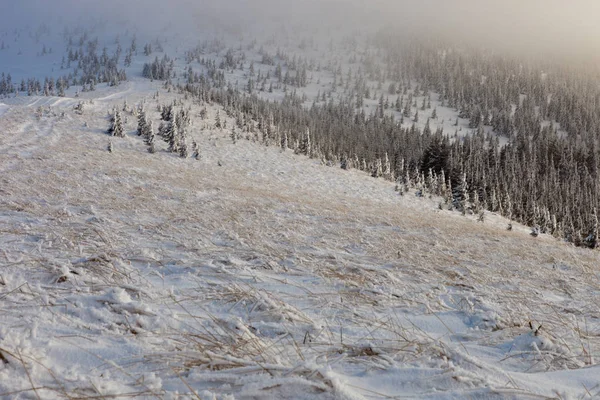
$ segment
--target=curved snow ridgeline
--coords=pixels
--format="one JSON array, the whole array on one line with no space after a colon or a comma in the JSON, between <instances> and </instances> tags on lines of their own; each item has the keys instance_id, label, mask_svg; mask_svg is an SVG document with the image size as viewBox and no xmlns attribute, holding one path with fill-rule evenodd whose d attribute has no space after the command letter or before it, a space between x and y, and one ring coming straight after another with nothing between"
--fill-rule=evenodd
<instances>
[{"instance_id":1,"label":"curved snow ridgeline","mask_svg":"<svg viewBox=\"0 0 600 400\"><path fill-rule=\"evenodd\" d=\"M420 398L592 398L599 395L600 316L597 309L599 253L569 246L542 235L534 239L519 225L509 232L504 219L490 214L483 223L456 213L438 210L435 199L418 198L412 193L399 197L392 184L356 171L343 171L274 147L263 147L243 139L233 145L227 131L210 128L218 109L209 107L207 120L199 119L200 106L192 103L192 137L200 145L201 160L179 158L157 140L157 153L151 155L135 132L136 120L130 109L144 99L149 116L158 124L157 104L170 104L174 95L161 91L159 101L152 98L159 85L146 84L127 89L128 110L123 112L128 137L112 138L113 152L107 150L107 109L124 106L122 93L103 89L96 94L103 102L85 98L45 103L38 112L24 104L0 106L0 307L0 398L194 398L209 399L256 398L325 399ZM72 109L80 99L85 102L81 116Z\"/></svg>"}]
</instances>

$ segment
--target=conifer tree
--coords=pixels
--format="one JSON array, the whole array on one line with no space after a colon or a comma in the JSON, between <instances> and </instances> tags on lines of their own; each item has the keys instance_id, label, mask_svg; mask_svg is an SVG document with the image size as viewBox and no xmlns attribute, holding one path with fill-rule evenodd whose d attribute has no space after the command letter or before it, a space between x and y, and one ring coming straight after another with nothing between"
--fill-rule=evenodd
<instances>
[{"instance_id":1,"label":"conifer tree","mask_svg":"<svg viewBox=\"0 0 600 400\"><path fill-rule=\"evenodd\" d=\"M288 136L287 131L282 135L281 140L281 145L280 143L281 148L283 151L287 150L288 146Z\"/></svg>"},{"instance_id":2,"label":"conifer tree","mask_svg":"<svg viewBox=\"0 0 600 400\"><path fill-rule=\"evenodd\" d=\"M149 147L148 150L151 153L155 153L155 136L153 127L153 123L150 119L150 121L147 121L144 125L143 137L146 144Z\"/></svg>"},{"instance_id":3,"label":"conifer tree","mask_svg":"<svg viewBox=\"0 0 600 400\"><path fill-rule=\"evenodd\" d=\"M185 135L181 135L180 137L179 148L179 154L181 158L188 158L189 154L188 152L187 139Z\"/></svg>"},{"instance_id":4,"label":"conifer tree","mask_svg":"<svg viewBox=\"0 0 600 400\"><path fill-rule=\"evenodd\" d=\"M125 134L123 124L121 117L120 111L116 110L114 114L111 118L111 121L109 129L107 131L108 134L112 136L119 137L125 137Z\"/></svg>"},{"instance_id":5,"label":"conifer tree","mask_svg":"<svg viewBox=\"0 0 600 400\"><path fill-rule=\"evenodd\" d=\"M309 128L306 128L304 135L300 144L299 153L307 156L310 158L312 155L312 150L310 132Z\"/></svg>"},{"instance_id":6,"label":"conifer tree","mask_svg":"<svg viewBox=\"0 0 600 400\"><path fill-rule=\"evenodd\" d=\"M467 176L465 172L461 175L460 185L458 189L459 191L459 199L460 209L463 215L465 215L468 207L469 201L469 197L467 180Z\"/></svg>"},{"instance_id":7,"label":"conifer tree","mask_svg":"<svg viewBox=\"0 0 600 400\"><path fill-rule=\"evenodd\" d=\"M237 136L236 129L235 125L233 125L231 130L230 137L232 141L233 144L236 144L237 140Z\"/></svg>"},{"instance_id":8,"label":"conifer tree","mask_svg":"<svg viewBox=\"0 0 600 400\"><path fill-rule=\"evenodd\" d=\"M387 153L386 151L383 163L383 167L382 176L387 180L393 181L393 175L389 158Z\"/></svg>"},{"instance_id":9,"label":"conifer tree","mask_svg":"<svg viewBox=\"0 0 600 400\"><path fill-rule=\"evenodd\" d=\"M381 158L377 158L373 167L371 175L372 177L377 178L381 177L383 174L383 170Z\"/></svg>"},{"instance_id":10,"label":"conifer tree","mask_svg":"<svg viewBox=\"0 0 600 400\"><path fill-rule=\"evenodd\" d=\"M165 140L167 141L168 145L168 152L178 152L179 148L178 147L179 142L180 128L178 125L177 117L174 120L168 124L167 133Z\"/></svg>"},{"instance_id":11,"label":"conifer tree","mask_svg":"<svg viewBox=\"0 0 600 400\"><path fill-rule=\"evenodd\" d=\"M586 237L585 241L585 245L591 249L595 249L598 245L598 235L599 223L598 219L597 210L596 208L593 209L592 218L592 224L590 234Z\"/></svg>"},{"instance_id":12,"label":"conifer tree","mask_svg":"<svg viewBox=\"0 0 600 400\"><path fill-rule=\"evenodd\" d=\"M145 111L142 105L139 106L138 114L137 118L138 122L137 132L138 136L143 136L144 134L147 130L147 120Z\"/></svg>"},{"instance_id":13,"label":"conifer tree","mask_svg":"<svg viewBox=\"0 0 600 400\"><path fill-rule=\"evenodd\" d=\"M192 157L197 160L200 160L201 156L199 147L196 141L193 141L192 144Z\"/></svg>"}]
</instances>

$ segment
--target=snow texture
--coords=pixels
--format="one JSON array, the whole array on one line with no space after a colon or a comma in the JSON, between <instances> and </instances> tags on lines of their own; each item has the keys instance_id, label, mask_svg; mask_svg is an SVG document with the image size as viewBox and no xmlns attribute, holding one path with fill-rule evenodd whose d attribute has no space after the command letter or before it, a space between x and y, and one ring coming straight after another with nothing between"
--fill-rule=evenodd
<instances>
[{"instance_id":1,"label":"snow texture","mask_svg":"<svg viewBox=\"0 0 600 400\"><path fill-rule=\"evenodd\" d=\"M524 226L505 231L506 220L491 214L484 224L452 212L437 210L436 200L396 194L392 184L356 171L343 171L274 147L263 147L243 139L233 145L226 130L212 130L198 117L201 106L192 103L193 126L190 133L201 149L202 160L183 159L165 151L166 143L159 143L157 154L149 154L136 132L136 118L126 115L127 138L113 140L114 152L106 152L107 111L127 100L132 107L144 101L151 117L158 121L157 103L168 103L174 95L161 90L161 84L136 79L117 88L102 88L77 99L22 97L5 99L0 118L0 308L0 398L55 398L116 397L225 399L270 398L319 399L422 398L592 398L600 394L600 369L596 363L600 346L598 253L576 248L547 237L531 238ZM79 101L85 101L83 116L72 111ZM218 108L207 109L213 120Z\"/></svg>"},{"instance_id":2,"label":"snow texture","mask_svg":"<svg viewBox=\"0 0 600 400\"><path fill-rule=\"evenodd\" d=\"M219 107L207 106L207 119L200 119L201 105L185 101L192 114L191 139L199 143L201 159L183 159L166 151L166 144L157 139L157 153L150 154L136 132L136 117L124 111L126 138L112 138L113 152L107 152L108 112L127 101L131 109L142 103L157 127L157 107L179 97L164 90L162 83L139 79L142 63L162 54L157 52L146 60L138 56L127 71L130 80L113 89L100 84L95 92L76 93L73 87L64 98L15 95L0 102L0 399L142 398L187 399L362 399L385 398L475 399L538 398L584 399L600 397L600 329L598 252L576 248L543 235L532 239L529 229L514 223L512 232L505 229L509 221L490 213L481 224L474 217L437 209L438 200L397 193L391 183L354 170L346 171L273 147L264 147L244 139L232 144L229 130L211 127ZM46 42L52 53L40 56L41 44L21 43L0 52L0 70L12 73L14 79L60 75L61 40ZM438 116L430 128L461 136L468 133L468 120L457 120L457 111L443 107L431 93ZM331 71L322 70L308 87L297 90L312 99L332 83ZM179 58L193 45L172 37ZM244 71L227 73L228 81L247 81ZM318 61L328 47L303 51ZM280 101L283 92L258 93L262 97ZM364 100L367 114L377 107L377 99ZM265 51L292 49L279 41ZM423 114L417 125L422 129L428 118ZM83 114L73 109L82 100ZM260 56L254 53L258 73Z\"/></svg>"}]
</instances>

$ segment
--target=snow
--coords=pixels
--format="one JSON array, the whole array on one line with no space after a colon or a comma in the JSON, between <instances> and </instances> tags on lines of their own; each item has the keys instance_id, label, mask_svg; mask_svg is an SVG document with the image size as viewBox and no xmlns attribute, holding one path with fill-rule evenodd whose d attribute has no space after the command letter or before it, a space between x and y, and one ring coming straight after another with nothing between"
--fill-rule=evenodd
<instances>
[{"instance_id":1,"label":"snow","mask_svg":"<svg viewBox=\"0 0 600 400\"><path fill-rule=\"evenodd\" d=\"M125 112L128 137L113 140L114 152L107 152L107 110L144 102L154 121L158 122L157 104L169 104L177 95L164 91L161 83L139 79L142 64L163 53L137 56L127 73L130 80L113 89L101 84L95 92L68 91L66 98L14 95L0 100L0 398L56 398L113 397L230 399L263 398L293 399L450 398L592 398L600 396L600 330L598 253L573 247L543 235L533 239L528 228L515 224L506 232L507 220L490 213L483 222L438 208L438 199L418 198L412 193L400 196L391 184L354 170L344 171L275 147L264 147L244 139L232 145L228 131L210 128L219 107L209 106L207 120L199 120L200 105L183 101L192 107L192 136L200 145L202 159L186 161L166 152L162 141L151 155L135 132L135 117ZM59 68L65 45L58 29L38 41L20 29L0 57L0 71L11 72L15 83L23 78L65 75L71 70ZM330 54L327 42L299 51L297 33L291 26L287 35L268 45L272 32L263 31L264 49L273 54L279 49L318 60L346 59L343 47ZM439 119L430 121L432 130L442 126L447 134L468 135L468 120L460 119L432 93L432 109L421 113L418 125L422 129L435 106ZM177 58L178 76L184 68L183 55L199 39L226 37L217 31L187 38L163 34L168 54ZM324 67L307 87L297 90L312 99L330 86L334 75ZM265 75L256 47L241 70L226 72L227 80L245 85L250 61ZM376 100L389 83L367 82ZM116 29L100 43L113 53ZM282 99L282 91L257 93L265 99ZM365 99L365 112L374 111L379 101ZM129 33L119 37L124 48L132 41ZM355 64L342 60L343 76ZM233 48L249 45L236 37ZM72 108L83 101L83 116ZM316 30L311 37L331 38ZM41 56L42 45L54 51ZM218 61L218 52L203 55ZM140 34L138 48L147 43Z\"/></svg>"},{"instance_id":2,"label":"snow","mask_svg":"<svg viewBox=\"0 0 600 400\"><path fill-rule=\"evenodd\" d=\"M542 235L533 239L522 225L506 232L506 220L490 214L482 224L471 217L437 209L437 200L397 195L392 184L356 171L343 171L274 147L263 147L244 139L232 145L227 131L208 129L205 121L194 119L192 134L201 146L202 160L181 159L163 150L150 155L134 132L136 119L127 113L127 138L113 139L114 153L106 152L107 108L145 101L155 121L158 115L153 94L160 90L160 103L168 103L175 95L161 90L160 84L135 79L117 88L102 88L77 98L8 98L0 108L0 262L0 398L49 398L98 396L223 399L245 398L342 399L395 398L586 398L600 393L598 294L598 253L573 247ZM83 116L72 111L79 101L85 101ZM200 106L191 103L193 116L199 115ZM216 115L217 106L210 106L209 121ZM43 116L34 115L41 105Z\"/></svg>"}]
</instances>

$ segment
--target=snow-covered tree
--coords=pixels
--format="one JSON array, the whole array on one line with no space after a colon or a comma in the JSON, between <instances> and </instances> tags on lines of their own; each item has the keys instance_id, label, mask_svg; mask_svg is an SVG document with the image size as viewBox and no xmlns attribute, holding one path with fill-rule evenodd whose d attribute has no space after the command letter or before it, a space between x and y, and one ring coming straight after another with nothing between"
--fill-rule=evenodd
<instances>
[{"instance_id":1,"label":"snow-covered tree","mask_svg":"<svg viewBox=\"0 0 600 400\"><path fill-rule=\"evenodd\" d=\"M393 174L389 158L387 153L386 151L383 163L383 167L382 176L387 180L393 181Z\"/></svg>"},{"instance_id":2,"label":"snow-covered tree","mask_svg":"<svg viewBox=\"0 0 600 400\"><path fill-rule=\"evenodd\" d=\"M232 141L233 144L236 144L237 140L237 136L236 129L235 125L233 125L231 130L230 137Z\"/></svg>"},{"instance_id":3,"label":"snow-covered tree","mask_svg":"<svg viewBox=\"0 0 600 400\"><path fill-rule=\"evenodd\" d=\"M111 122L108 130L107 131L108 134L112 136L119 137L125 137L125 133L120 111L116 110L111 118Z\"/></svg>"},{"instance_id":4,"label":"snow-covered tree","mask_svg":"<svg viewBox=\"0 0 600 400\"><path fill-rule=\"evenodd\" d=\"M280 143L281 148L283 151L287 150L288 146L288 135L285 131L281 137L281 145Z\"/></svg>"},{"instance_id":5,"label":"snow-covered tree","mask_svg":"<svg viewBox=\"0 0 600 400\"><path fill-rule=\"evenodd\" d=\"M149 147L148 150L151 153L155 153L155 136L153 127L153 123L150 119L150 121L147 121L144 125L143 135L145 143Z\"/></svg>"},{"instance_id":6,"label":"snow-covered tree","mask_svg":"<svg viewBox=\"0 0 600 400\"><path fill-rule=\"evenodd\" d=\"M215 119L215 123L214 127L217 129L218 129L222 128L222 124L220 115L220 111L218 109Z\"/></svg>"},{"instance_id":7,"label":"snow-covered tree","mask_svg":"<svg viewBox=\"0 0 600 400\"><path fill-rule=\"evenodd\" d=\"M138 136L143 136L147 129L147 120L146 113L143 107L143 105L140 105L138 111L137 119L138 123L137 130Z\"/></svg>"},{"instance_id":8,"label":"snow-covered tree","mask_svg":"<svg viewBox=\"0 0 600 400\"><path fill-rule=\"evenodd\" d=\"M312 155L312 149L310 132L309 128L306 128L304 136L303 136L299 146L298 152L301 154L307 155L309 157L313 156Z\"/></svg>"},{"instance_id":9,"label":"snow-covered tree","mask_svg":"<svg viewBox=\"0 0 600 400\"><path fill-rule=\"evenodd\" d=\"M381 158L377 158L373 166L371 176L375 178L379 178L379 177L383 176L383 169L382 162Z\"/></svg>"},{"instance_id":10,"label":"snow-covered tree","mask_svg":"<svg viewBox=\"0 0 600 400\"><path fill-rule=\"evenodd\" d=\"M197 160L200 160L201 156L199 147L196 141L193 141L192 144L192 157Z\"/></svg>"}]
</instances>

